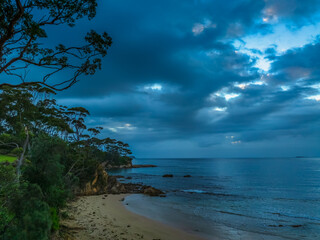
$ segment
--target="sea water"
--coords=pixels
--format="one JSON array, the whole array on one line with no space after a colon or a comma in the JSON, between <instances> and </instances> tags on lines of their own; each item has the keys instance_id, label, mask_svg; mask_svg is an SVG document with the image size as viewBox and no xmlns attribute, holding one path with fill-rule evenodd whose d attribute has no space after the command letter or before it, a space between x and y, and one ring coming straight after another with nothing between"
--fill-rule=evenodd
<instances>
[{"instance_id":1,"label":"sea water","mask_svg":"<svg viewBox=\"0 0 320 240\"><path fill-rule=\"evenodd\" d=\"M320 239L320 158L249 158L239 159L135 159L133 164L153 164L158 166L153 168L139 168L115 170L110 174L120 174L133 179L121 181L146 184L166 192L167 197L152 197L141 195L131 195L125 200L126 208L137 213L203 236L209 239L229 239L256 239L261 235L261 239L275 238L280 239ZM163 178L163 174L173 174L173 178ZM191 175L190 179L183 176ZM250 233L256 234L251 237Z\"/></svg>"}]
</instances>

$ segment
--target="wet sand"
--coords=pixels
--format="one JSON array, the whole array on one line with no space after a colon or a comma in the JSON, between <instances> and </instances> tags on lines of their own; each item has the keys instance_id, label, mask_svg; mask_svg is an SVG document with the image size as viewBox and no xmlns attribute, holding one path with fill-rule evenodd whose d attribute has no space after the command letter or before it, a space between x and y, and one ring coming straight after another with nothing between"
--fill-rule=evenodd
<instances>
[{"instance_id":1,"label":"wet sand","mask_svg":"<svg viewBox=\"0 0 320 240\"><path fill-rule=\"evenodd\" d=\"M93 239L128 240L136 240L140 239L153 240L203 240L203 238L185 232L181 230L144 217L131 212L126 209L121 200L127 196L123 194L119 195L109 195L89 196L79 197L76 201L72 202L68 208L69 217L73 220L61 221L62 225L68 228L69 235L70 239L89 240Z\"/></svg>"},{"instance_id":2,"label":"wet sand","mask_svg":"<svg viewBox=\"0 0 320 240\"><path fill-rule=\"evenodd\" d=\"M68 205L68 211L69 219L60 221L63 238L56 237L52 239L77 240L137 240L141 239L148 240L203 240L207 239L214 240L284 240L281 237L250 232L243 231L227 227L224 227L222 231L217 228L216 235L204 238L184 231L140 215L134 213L126 209L123 203L124 198L129 195L125 194L116 195L108 194L109 195L86 196L79 197Z\"/></svg>"}]
</instances>

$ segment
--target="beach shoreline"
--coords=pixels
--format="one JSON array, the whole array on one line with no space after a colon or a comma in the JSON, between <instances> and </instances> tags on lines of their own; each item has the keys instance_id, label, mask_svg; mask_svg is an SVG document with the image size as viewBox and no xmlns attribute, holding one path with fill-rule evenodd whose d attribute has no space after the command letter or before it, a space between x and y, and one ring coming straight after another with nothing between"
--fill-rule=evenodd
<instances>
[{"instance_id":1,"label":"beach shoreline","mask_svg":"<svg viewBox=\"0 0 320 240\"><path fill-rule=\"evenodd\" d=\"M89 240L93 239L132 240L144 239L151 240L176 240L180 239L189 240L204 240L204 238L185 232L184 231L134 213L126 209L123 203L124 198L128 196L128 194L121 194L117 195L109 194L103 194L105 195L83 196L79 197L68 205L68 213L70 219L61 221L62 230L61 231L66 237L63 239L70 239Z\"/></svg>"}]
</instances>

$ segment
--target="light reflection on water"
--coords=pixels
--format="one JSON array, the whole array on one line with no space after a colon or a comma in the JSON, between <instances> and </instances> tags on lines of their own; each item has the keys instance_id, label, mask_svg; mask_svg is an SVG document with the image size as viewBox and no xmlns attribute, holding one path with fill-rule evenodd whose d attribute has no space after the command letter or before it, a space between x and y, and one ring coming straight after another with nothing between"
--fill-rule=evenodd
<instances>
[{"instance_id":1,"label":"light reflection on water","mask_svg":"<svg viewBox=\"0 0 320 240\"><path fill-rule=\"evenodd\" d=\"M187 228L192 224L198 230L209 235L221 225L248 231L280 236L291 239L320 239L320 171L320 159L294 158L264 159L136 159L134 164L156 164L157 168L140 168L114 171L114 173L132 177L131 182L141 182L147 185L151 185L167 192L168 198L152 198L140 196L129 197L129 206L142 215L148 215L144 207L149 204L148 212L152 212L162 221L169 222ZM173 174L174 178L162 178L163 174ZM175 220L172 222L172 212L175 212ZM182 177L189 174L193 176L190 178ZM141 208L141 200L144 204Z\"/></svg>"}]
</instances>

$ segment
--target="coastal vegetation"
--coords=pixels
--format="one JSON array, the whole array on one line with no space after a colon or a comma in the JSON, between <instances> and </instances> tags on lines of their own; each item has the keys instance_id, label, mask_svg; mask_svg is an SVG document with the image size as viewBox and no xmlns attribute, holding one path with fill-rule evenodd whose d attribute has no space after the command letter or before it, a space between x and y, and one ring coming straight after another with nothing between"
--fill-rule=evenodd
<instances>
[{"instance_id":1,"label":"coastal vegetation","mask_svg":"<svg viewBox=\"0 0 320 240\"><path fill-rule=\"evenodd\" d=\"M11 162L11 163L15 161L17 158L13 156L0 155L0 163L3 162Z\"/></svg>"},{"instance_id":2,"label":"coastal vegetation","mask_svg":"<svg viewBox=\"0 0 320 240\"><path fill-rule=\"evenodd\" d=\"M73 195L75 190L81 188L93 177L98 166L102 163L117 165L131 163L129 145L117 140L108 138L97 138L102 128L88 128L85 124L85 118L90 114L87 110L81 107L68 108L57 104L55 99L49 97L52 92L45 88L33 88L29 86L19 88L3 87L0 93L1 110L0 123L0 149L1 153L0 176L0 235L5 239L48 239L52 231L59 229L60 210Z\"/></svg>"},{"instance_id":3,"label":"coastal vegetation","mask_svg":"<svg viewBox=\"0 0 320 240\"><path fill-rule=\"evenodd\" d=\"M90 114L87 110L81 107L68 108L57 104L55 99L50 96L54 93L46 88L37 87L33 88L29 87L3 87L0 93L0 103L2 111L0 117L0 149L1 153L0 176L0 234L5 239L47 239L50 235L51 231L59 229L59 209L65 206L67 200L72 197L75 190L83 187L85 183L91 180L98 166L102 163L114 165L127 164L131 161L129 145L115 139L105 138L101 139L97 137L102 128L88 128L85 124L85 118Z\"/></svg>"},{"instance_id":4,"label":"coastal vegetation","mask_svg":"<svg viewBox=\"0 0 320 240\"><path fill-rule=\"evenodd\" d=\"M90 114L88 110L82 107L69 107L58 104L54 97L57 91L65 90L80 80L81 76L94 74L101 66L101 58L105 56L112 42L107 33L100 34L92 30L86 34L83 46L65 46L59 43L54 47L47 47L44 40L48 37L46 30L48 26L63 28L74 25L78 19L86 17L90 20L95 16L97 4L95 0L52 1L32 0L25 1L15 0L5 0L0 2L1 17L0 22L0 146L0 233L1 239L40 239L49 239L52 232L58 230L61 216L61 210L72 197L77 190L83 188L86 183L92 179L98 167L103 163L113 166L131 163L131 152L128 144L109 138L97 138L103 128L86 126L86 119ZM57 73L64 72L57 77Z\"/></svg>"}]
</instances>

